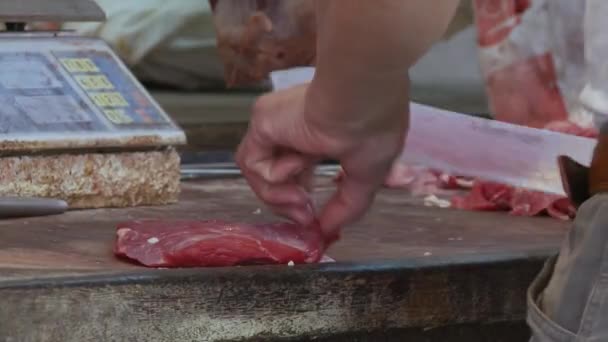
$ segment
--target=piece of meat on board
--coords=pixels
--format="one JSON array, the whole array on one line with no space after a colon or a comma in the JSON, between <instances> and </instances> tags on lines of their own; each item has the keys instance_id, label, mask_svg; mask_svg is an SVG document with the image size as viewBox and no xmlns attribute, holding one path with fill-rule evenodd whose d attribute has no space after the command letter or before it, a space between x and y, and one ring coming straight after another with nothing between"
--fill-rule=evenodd
<instances>
[{"instance_id":1,"label":"piece of meat on board","mask_svg":"<svg viewBox=\"0 0 608 342\"><path fill-rule=\"evenodd\" d=\"M536 216L546 214L552 217L563 220L569 220L575 216L576 210L568 198L556 195L520 188L513 187L499 183L476 180L471 191L463 196L457 196L453 197L451 203L453 208L478 211L509 211L510 215L521 216Z\"/></svg>"},{"instance_id":2,"label":"piece of meat on board","mask_svg":"<svg viewBox=\"0 0 608 342\"><path fill-rule=\"evenodd\" d=\"M471 191L464 196L455 196L452 200L452 207L466 210L485 211L497 211L510 209L510 205L513 193L513 188L507 185L494 182L481 182L476 180L473 185Z\"/></svg>"},{"instance_id":3,"label":"piece of meat on board","mask_svg":"<svg viewBox=\"0 0 608 342\"><path fill-rule=\"evenodd\" d=\"M287 264L291 262L298 264L320 262L325 248L325 242L319 227L306 228L290 223L253 224L237 223L215 220L202 221L184 220L140 220L117 224L115 251L115 255L132 260L149 267L213 267L260 264Z\"/></svg>"}]
</instances>

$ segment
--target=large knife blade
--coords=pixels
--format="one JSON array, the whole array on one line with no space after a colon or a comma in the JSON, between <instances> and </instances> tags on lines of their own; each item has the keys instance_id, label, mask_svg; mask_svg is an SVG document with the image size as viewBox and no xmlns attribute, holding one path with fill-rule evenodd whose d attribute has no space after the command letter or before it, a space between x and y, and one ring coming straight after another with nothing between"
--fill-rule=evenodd
<instances>
[{"instance_id":1,"label":"large knife blade","mask_svg":"<svg viewBox=\"0 0 608 342\"><path fill-rule=\"evenodd\" d=\"M590 164L596 141L597 140L485 119L439 109L429 106L411 103L410 110L410 126L404 149L400 159L409 164L419 165L462 176L469 176L549 193L566 195L562 185L557 159L561 156L568 156L585 167ZM271 79L274 89L278 90L312 80L315 68L307 67L271 72Z\"/></svg>"}]
</instances>

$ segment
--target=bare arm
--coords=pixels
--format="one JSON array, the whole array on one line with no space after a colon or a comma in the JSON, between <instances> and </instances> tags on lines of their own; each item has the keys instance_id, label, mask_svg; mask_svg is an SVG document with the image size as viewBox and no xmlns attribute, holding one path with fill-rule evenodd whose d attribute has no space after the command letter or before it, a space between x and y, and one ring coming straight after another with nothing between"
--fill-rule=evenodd
<instances>
[{"instance_id":1,"label":"bare arm","mask_svg":"<svg viewBox=\"0 0 608 342\"><path fill-rule=\"evenodd\" d=\"M290 218L304 225L309 225L317 218L329 242L338 236L342 227L355 221L364 215L402 148L408 121L409 87L408 70L445 30L457 5L458 0L317 0L316 7L318 20L316 74L311 83L267 94L259 98L253 108L251 124L237 155L237 159L254 192L277 213ZM331 158L339 161L344 170L344 175L333 195L321 208L317 208L312 200L312 171L319 158Z\"/></svg>"},{"instance_id":2,"label":"bare arm","mask_svg":"<svg viewBox=\"0 0 608 342\"><path fill-rule=\"evenodd\" d=\"M408 70L442 35L447 28L458 4L457 0L318 0L316 6L318 25L316 76L312 84L310 95L316 103L334 114L337 121L343 123L347 120L354 125L364 126L378 122L381 118L369 118L353 117L353 113L363 115L370 112L380 116L385 112L382 107L393 106L407 99L408 79ZM323 121L330 118L317 118ZM385 114L389 115L390 109Z\"/></svg>"}]
</instances>

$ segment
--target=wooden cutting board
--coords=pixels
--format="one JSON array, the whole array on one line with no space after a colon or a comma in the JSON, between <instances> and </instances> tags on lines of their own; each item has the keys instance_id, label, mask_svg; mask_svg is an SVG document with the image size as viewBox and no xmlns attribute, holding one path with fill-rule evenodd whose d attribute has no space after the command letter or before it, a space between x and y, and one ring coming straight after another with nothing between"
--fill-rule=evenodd
<instances>
[{"instance_id":1,"label":"wooden cutting board","mask_svg":"<svg viewBox=\"0 0 608 342\"><path fill-rule=\"evenodd\" d=\"M0 274L0 279L21 279L20 273L29 276L57 276L67 274L83 274L113 272L118 270L131 271L154 271L113 258L112 250L115 234L115 224L120 221L145 218L188 219L221 219L249 222L265 222L278 220L256 200L243 180L221 180L209 182L184 183L181 200L177 205L155 207L74 211L58 216L0 221L0 269L10 271L10 275ZM400 190L386 190L379 196L370 214L359 223L344 231L342 240L327 253L337 261L356 262L437 256L457 259L463 255L518 253L556 249L568 224L550 218L525 218L510 216L504 213L481 213L424 207L420 198L414 198ZM328 186L321 190L320 198L325 198L332 188Z\"/></svg>"},{"instance_id":2,"label":"wooden cutting board","mask_svg":"<svg viewBox=\"0 0 608 342\"><path fill-rule=\"evenodd\" d=\"M10 333L15 340L61 341L104 340L218 340L301 338L326 337L330 340L351 334L395 334L396 339L415 336L411 330L432 326L472 326L468 340L485 341L479 334L487 329L522 334L525 305L525 290L547 256L556 253L569 224L548 218L520 218L501 213L480 213L426 207L403 191L382 191L368 217L344 231L342 239L327 253L339 263L308 266L237 267L222 269L159 270L140 267L115 259L112 254L116 223L123 220L149 218L223 219L261 222L276 220L254 197L244 181L238 179L184 183L181 203L164 207L74 211L60 216L0 221L0 316L0 337ZM325 198L330 192L332 183L325 179L318 198ZM31 321L36 321L37 329L31 330Z\"/></svg>"}]
</instances>

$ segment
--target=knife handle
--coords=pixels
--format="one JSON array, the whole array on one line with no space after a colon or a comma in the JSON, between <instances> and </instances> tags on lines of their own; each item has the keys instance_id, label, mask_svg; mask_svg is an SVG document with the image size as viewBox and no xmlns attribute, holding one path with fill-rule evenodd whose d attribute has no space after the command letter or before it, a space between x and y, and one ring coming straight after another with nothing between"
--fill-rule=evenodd
<instances>
[{"instance_id":1,"label":"knife handle","mask_svg":"<svg viewBox=\"0 0 608 342\"><path fill-rule=\"evenodd\" d=\"M589 168L579 163L568 156L561 156L557 158L563 187L566 194L576 208L580 207L587 199L591 197L589 193Z\"/></svg>"},{"instance_id":2,"label":"knife handle","mask_svg":"<svg viewBox=\"0 0 608 342\"><path fill-rule=\"evenodd\" d=\"M63 213L68 210L68 203L62 200L47 198L23 197L0 197L0 218L30 217L51 215Z\"/></svg>"},{"instance_id":3,"label":"knife handle","mask_svg":"<svg viewBox=\"0 0 608 342\"><path fill-rule=\"evenodd\" d=\"M589 169L589 191L590 195L595 195L593 194L608 192L608 121L601 125L597 142L593 152L593 157Z\"/></svg>"}]
</instances>

